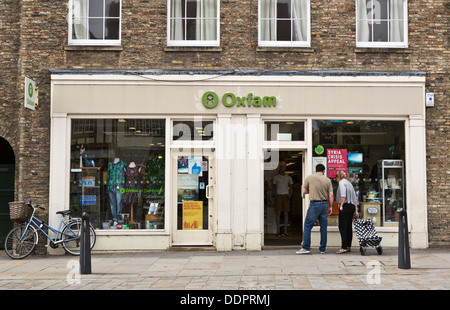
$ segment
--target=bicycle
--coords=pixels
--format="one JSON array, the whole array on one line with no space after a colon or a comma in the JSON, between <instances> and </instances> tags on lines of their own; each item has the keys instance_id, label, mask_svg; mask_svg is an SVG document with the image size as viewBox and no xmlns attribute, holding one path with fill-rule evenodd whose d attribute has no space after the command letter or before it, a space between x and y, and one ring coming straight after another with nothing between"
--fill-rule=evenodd
<instances>
[{"instance_id":1,"label":"bicycle","mask_svg":"<svg viewBox=\"0 0 450 310\"><path fill-rule=\"evenodd\" d=\"M34 250L38 243L39 237L38 232L43 233L49 239L51 248L57 248L61 244L65 251L72 255L80 255L80 248L81 238L80 238L82 222L81 218L73 218L67 221L63 218L70 214L70 210L60 211L55 213L62 215L58 229L51 227L47 224L34 216L37 209L46 209L37 205L33 206L29 200L24 207L29 207L33 209L30 218L24 223L12 229L8 234L5 240L5 250L8 256L13 259L22 259L30 255ZM91 250L95 246L96 238L95 229L90 224L90 238L91 242L90 246ZM48 232L52 231L55 235L54 239L46 233L44 229Z\"/></svg>"}]
</instances>

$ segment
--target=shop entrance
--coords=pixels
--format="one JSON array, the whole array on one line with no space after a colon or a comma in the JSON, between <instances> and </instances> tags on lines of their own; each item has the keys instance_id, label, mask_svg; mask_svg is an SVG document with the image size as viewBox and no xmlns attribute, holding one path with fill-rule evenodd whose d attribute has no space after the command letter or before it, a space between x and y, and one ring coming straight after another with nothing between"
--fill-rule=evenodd
<instances>
[{"instance_id":1,"label":"shop entrance","mask_svg":"<svg viewBox=\"0 0 450 310\"><path fill-rule=\"evenodd\" d=\"M214 194L215 190L215 177L214 173L215 167L213 152L210 150L196 149L172 150L172 178L173 194L172 202L172 245L189 246L210 246L214 245L215 219Z\"/></svg>"},{"instance_id":2,"label":"shop entrance","mask_svg":"<svg viewBox=\"0 0 450 310\"><path fill-rule=\"evenodd\" d=\"M272 164L266 166L264 173L264 228L264 246L277 246L300 245L302 238L303 225L302 216L303 204L301 192L302 183L304 178L303 171L304 153L300 150L291 150L287 151L279 151L278 161L274 162L272 157Z\"/></svg>"},{"instance_id":3,"label":"shop entrance","mask_svg":"<svg viewBox=\"0 0 450 310\"><path fill-rule=\"evenodd\" d=\"M3 249L4 245L4 240L6 236L10 229L12 229L13 225L12 221L10 220L9 207L8 203L14 201L14 194L15 172L15 157L14 152L12 148L8 142L4 139L0 137L0 248Z\"/></svg>"}]
</instances>

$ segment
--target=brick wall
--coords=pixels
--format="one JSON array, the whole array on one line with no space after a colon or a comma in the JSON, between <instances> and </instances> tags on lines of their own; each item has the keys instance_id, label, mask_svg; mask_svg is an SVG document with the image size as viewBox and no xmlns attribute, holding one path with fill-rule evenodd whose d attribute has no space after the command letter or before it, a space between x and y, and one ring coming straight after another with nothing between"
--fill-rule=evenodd
<instances>
[{"instance_id":1,"label":"brick wall","mask_svg":"<svg viewBox=\"0 0 450 310\"><path fill-rule=\"evenodd\" d=\"M257 43L257 0L221 1L221 44L220 48L166 48L166 0L123 0L122 13L122 46L118 48L87 48L71 47L67 45L67 1L30 0L26 1L5 0L0 2L0 62L1 66L0 103L0 134L12 144L17 158L17 198L31 197L43 204L48 203L48 194L50 77L48 68L156 69L260 69L283 70L382 70L427 71L426 91L435 93L435 107L427 109L428 218L430 246L450 246L450 240L448 228L450 213L446 199L449 195L448 129L450 124L448 100L446 96L449 89L448 66L448 22L449 2L441 0L409 0L409 47L405 49L364 49L355 47L355 1L333 0L327 1L311 0L311 48L258 48ZM38 82L40 107L36 112L23 109L23 82L25 74Z\"/></svg>"}]
</instances>

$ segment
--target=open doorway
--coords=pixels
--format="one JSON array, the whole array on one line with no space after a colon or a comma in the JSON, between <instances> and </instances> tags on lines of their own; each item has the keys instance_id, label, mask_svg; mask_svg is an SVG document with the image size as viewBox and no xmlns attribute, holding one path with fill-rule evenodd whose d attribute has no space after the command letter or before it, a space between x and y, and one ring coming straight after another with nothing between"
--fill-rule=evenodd
<instances>
[{"instance_id":1,"label":"open doorway","mask_svg":"<svg viewBox=\"0 0 450 310\"><path fill-rule=\"evenodd\" d=\"M300 150L291 150L287 151L279 151L279 159L275 164L266 166L264 174L264 246L277 246L300 245L302 238L302 233L303 229L302 222L302 199L301 190L303 179L303 159L304 153ZM288 196L284 195L288 189Z\"/></svg>"},{"instance_id":2,"label":"open doorway","mask_svg":"<svg viewBox=\"0 0 450 310\"><path fill-rule=\"evenodd\" d=\"M13 226L13 222L10 220L9 205L8 203L14 201L15 168L15 155L13 150L11 146L8 141L1 137L0 138L0 249L3 249L4 245L4 240L9 231Z\"/></svg>"}]
</instances>

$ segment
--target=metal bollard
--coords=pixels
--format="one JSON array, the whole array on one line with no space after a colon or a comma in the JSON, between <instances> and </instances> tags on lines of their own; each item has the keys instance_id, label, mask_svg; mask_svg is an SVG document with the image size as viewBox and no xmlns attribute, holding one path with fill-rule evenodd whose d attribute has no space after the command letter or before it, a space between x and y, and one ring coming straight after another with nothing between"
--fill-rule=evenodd
<instances>
[{"instance_id":1,"label":"metal bollard","mask_svg":"<svg viewBox=\"0 0 450 310\"><path fill-rule=\"evenodd\" d=\"M408 229L407 216L406 211L403 207L403 209L399 210L399 231L398 254L398 269L411 269L410 258Z\"/></svg>"},{"instance_id":2,"label":"metal bollard","mask_svg":"<svg viewBox=\"0 0 450 310\"><path fill-rule=\"evenodd\" d=\"M80 274L91 274L91 260L90 237L90 228L89 213L84 212L82 216L82 221L80 237Z\"/></svg>"}]
</instances>

